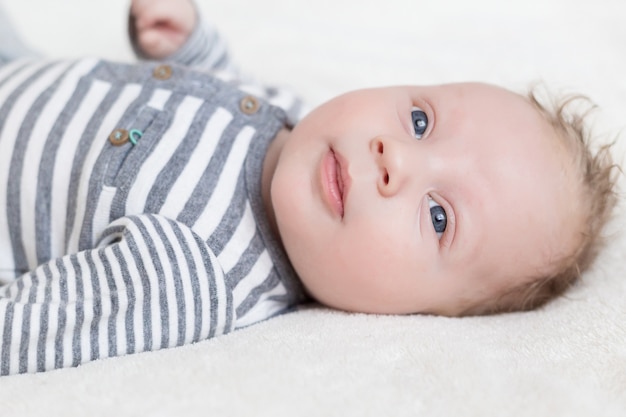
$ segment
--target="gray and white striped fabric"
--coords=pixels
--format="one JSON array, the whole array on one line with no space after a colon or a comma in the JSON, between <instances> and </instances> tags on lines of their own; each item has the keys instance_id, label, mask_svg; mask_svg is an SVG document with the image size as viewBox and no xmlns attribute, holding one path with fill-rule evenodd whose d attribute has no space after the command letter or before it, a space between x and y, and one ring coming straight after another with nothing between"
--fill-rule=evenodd
<instances>
[{"instance_id":1,"label":"gray and white striped fabric","mask_svg":"<svg viewBox=\"0 0 626 417\"><path fill-rule=\"evenodd\" d=\"M217 36L206 25L197 30L180 53L188 65L202 64L200 71L168 63L168 77L159 77L159 63L119 64L90 59L74 61L16 60L0 65L0 375L40 371L76 365L97 359L187 344L243 327L287 311L305 298L302 288L282 249L267 224L260 189L262 163L268 143L301 109L294 97L277 90L255 89L265 99L253 113L241 105L249 100L251 88L220 80L207 72L228 62L227 56ZM117 132L134 132L135 145L130 140L118 147L109 139Z\"/></svg>"}]
</instances>

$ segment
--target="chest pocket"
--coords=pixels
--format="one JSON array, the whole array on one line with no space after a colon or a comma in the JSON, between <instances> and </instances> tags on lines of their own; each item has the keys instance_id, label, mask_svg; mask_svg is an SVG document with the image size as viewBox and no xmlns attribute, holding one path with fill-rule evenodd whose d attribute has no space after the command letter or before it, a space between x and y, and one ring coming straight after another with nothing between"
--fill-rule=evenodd
<instances>
[{"instance_id":1,"label":"chest pocket","mask_svg":"<svg viewBox=\"0 0 626 417\"><path fill-rule=\"evenodd\" d=\"M109 155L104 180L104 186L120 187L133 180L157 146L170 122L170 112L147 106L143 106L134 119L123 122L122 125L113 130L108 137L109 145Z\"/></svg>"}]
</instances>

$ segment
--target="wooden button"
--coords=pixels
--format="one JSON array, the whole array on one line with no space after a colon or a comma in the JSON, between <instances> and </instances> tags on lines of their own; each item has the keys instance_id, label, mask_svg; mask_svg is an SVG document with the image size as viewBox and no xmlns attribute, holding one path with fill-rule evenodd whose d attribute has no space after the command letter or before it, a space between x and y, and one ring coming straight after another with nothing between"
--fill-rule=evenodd
<instances>
[{"instance_id":1,"label":"wooden button","mask_svg":"<svg viewBox=\"0 0 626 417\"><path fill-rule=\"evenodd\" d=\"M255 97L251 96L246 96L241 100L240 105L240 110L244 113L250 115L256 113L259 109L260 105L258 100Z\"/></svg>"},{"instance_id":2,"label":"wooden button","mask_svg":"<svg viewBox=\"0 0 626 417\"><path fill-rule=\"evenodd\" d=\"M153 77L159 80L166 80L170 78L171 78L173 71L171 66L167 65L159 65L154 69L153 73Z\"/></svg>"},{"instance_id":3,"label":"wooden button","mask_svg":"<svg viewBox=\"0 0 626 417\"><path fill-rule=\"evenodd\" d=\"M109 136L109 140L112 144L116 146L120 146L128 142L129 138L129 134L127 130L123 129L115 129Z\"/></svg>"}]
</instances>

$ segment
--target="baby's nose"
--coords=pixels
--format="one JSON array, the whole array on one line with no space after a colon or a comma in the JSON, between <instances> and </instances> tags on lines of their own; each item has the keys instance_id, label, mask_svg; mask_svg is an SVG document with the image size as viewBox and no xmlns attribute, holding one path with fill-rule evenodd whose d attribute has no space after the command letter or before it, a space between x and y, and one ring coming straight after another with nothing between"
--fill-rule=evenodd
<instances>
[{"instance_id":1,"label":"baby's nose","mask_svg":"<svg viewBox=\"0 0 626 417\"><path fill-rule=\"evenodd\" d=\"M377 187L380 194L386 197L392 197L401 190L406 178L407 166L407 149L404 149L401 143L396 140L378 136L370 142L370 151L374 156L379 173L377 179Z\"/></svg>"}]
</instances>

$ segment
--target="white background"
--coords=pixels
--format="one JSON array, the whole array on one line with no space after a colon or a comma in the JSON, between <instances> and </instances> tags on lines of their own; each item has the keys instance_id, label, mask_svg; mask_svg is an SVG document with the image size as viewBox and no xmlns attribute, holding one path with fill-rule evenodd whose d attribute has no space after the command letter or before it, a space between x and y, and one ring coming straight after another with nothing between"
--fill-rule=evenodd
<instances>
[{"instance_id":1,"label":"white background","mask_svg":"<svg viewBox=\"0 0 626 417\"><path fill-rule=\"evenodd\" d=\"M418 316L400 318L344 314L318 308L291 314L217 339L182 348L103 361L77 368L43 374L0 379L0 416L59 415L250 415L297 416L468 415L547 416L624 415L626 411L626 262L625 216L623 208L609 230L617 232L605 252L577 288L539 312L480 318L454 319ZM361 87L401 83L424 84L471 80L492 82L523 92L531 82L543 81L555 92L583 92L599 105L594 124L601 141L616 137L626 125L626 0L534 0L512 1L482 0L200 0L200 8L223 32L240 67L261 81L291 87L314 105L344 91ZM24 37L41 52L53 57L98 56L128 61L133 59L126 38L127 0L0 0L11 14ZM616 159L623 160L625 137L616 145Z\"/></svg>"}]
</instances>

